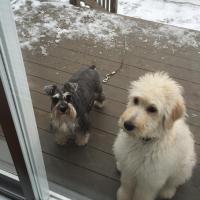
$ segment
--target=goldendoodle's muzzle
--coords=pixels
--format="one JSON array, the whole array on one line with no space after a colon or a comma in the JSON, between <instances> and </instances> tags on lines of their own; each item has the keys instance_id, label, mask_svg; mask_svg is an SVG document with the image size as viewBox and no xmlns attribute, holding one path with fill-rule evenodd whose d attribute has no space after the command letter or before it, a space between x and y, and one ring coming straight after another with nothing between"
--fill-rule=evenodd
<instances>
[{"instance_id":1,"label":"goldendoodle's muzzle","mask_svg":"<svg viewBox=\"0 0 200 200\"><path fill-rule=\"evenodd\" d=\"M125 121L124 123L124 127L127 131L131 131L135 129L135 125L130 121Z\"/></svg>"}]
</instances>

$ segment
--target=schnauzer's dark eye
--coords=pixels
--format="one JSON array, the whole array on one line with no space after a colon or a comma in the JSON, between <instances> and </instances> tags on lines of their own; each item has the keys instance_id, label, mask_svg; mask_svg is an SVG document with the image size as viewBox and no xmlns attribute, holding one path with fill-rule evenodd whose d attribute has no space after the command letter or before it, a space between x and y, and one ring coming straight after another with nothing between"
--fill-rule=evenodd
<instances>
[{"instance_id":1,"label":"schnauzer's dark eye","mask_svg":"<svg viewBox=\"0 0 200 200\"><path fill-rule=\"evenodd\" d=\"M146 112L153 113L157 112L157 108L154 106L149 106L149 108L148 106L146 110L148 111Z\"/></svg>"},{"instance_id":2,"label":"schnauzer's dark eye","mask_svg":"<svg viewBox=\"0 0 200 200\"><path fill-rule=\"evenodd\" d=\"M67 95L64 99L66 100L64 101L71 102L72 100L72 99L71 95Z\"/></svg>"},{"instance_id":3,"label":"schnauzer's dark eye","mask_svg":"<svg viewBox=\"0 0 200 200\"><path fill-rule=\"evenodd\" d=\"M136 97L133 99L134 104L137 105L139 104L139 99L140 98Z\"/></svg>"},{"instance_id":4,"label":"schnauzer's dark eye","mask_svg":"<svg viewBox=\"0 0 200 200\"><path fill-rule=\"evenodd\" d=\"M59 98L57 97L52 97L52 101L55 103L57 103L59 100Z\"/></svg>"}]
</instances>

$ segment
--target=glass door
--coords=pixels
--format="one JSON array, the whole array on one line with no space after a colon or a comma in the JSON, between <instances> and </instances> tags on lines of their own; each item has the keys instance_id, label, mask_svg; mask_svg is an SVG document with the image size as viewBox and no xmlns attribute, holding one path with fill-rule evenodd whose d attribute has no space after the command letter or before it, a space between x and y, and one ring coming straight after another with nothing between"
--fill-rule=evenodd
<instances>
[{"instance_id":1,"label":"glass door","mask_svg":"<svg viewBox=\"0 0 200 200\"><path fill-rule=\"evenodd\" d=\"M0 193L14 199L40 200L55 199L68 199L49 190L39 138L32 105L32 102L29 90L26 74L19 44L15 25L12 11L11 9L9 0L1 0L0 5L0 126L1 124L0 133L0 147L1 151L0 162Z\"/></svg>"}]
</instances>

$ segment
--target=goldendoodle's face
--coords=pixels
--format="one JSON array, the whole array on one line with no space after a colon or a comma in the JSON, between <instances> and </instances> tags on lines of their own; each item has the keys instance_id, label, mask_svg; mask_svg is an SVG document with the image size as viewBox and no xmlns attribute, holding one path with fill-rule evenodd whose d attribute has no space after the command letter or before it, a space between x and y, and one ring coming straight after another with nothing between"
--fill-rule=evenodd
<instances>
[{"instance_id":1,"label":"goldendoodle's face","mask_svg":"<svg viewBox=\"0 0 200 200\"><path fill-rule=\"evenodd\" d=\"M136 135L140 137L149 137L153 136L151 132L154 132L154 130L159 128L159 127L162 123L162 118L161 120L160 113L161 111L157 105L153 102L149 102L146 98L139 96L132 96L129 98L129 102L127 108L121 116L119 122L120 127L124 129L128 134L132 134Z\"/></svg>"},{"instance_id":2,"label":"goldendoodle's face","mask_svg":"<svg viewBox=\"0 0 200 200\"><path fill-rule=\"evenodd\" d=\"M126 131L129 135L133 135L139 137L146 138L159 137L164 134L165 130L171 129L175 121L180 118L184 116L185 110L184 101L181 94L181 87L173 80L167 75L163 73L149 73L142 77L137 81L132 82L130 91L129 92L129 99L126 109L119 119L119 126Z\"/></svg>"}]
</instances>

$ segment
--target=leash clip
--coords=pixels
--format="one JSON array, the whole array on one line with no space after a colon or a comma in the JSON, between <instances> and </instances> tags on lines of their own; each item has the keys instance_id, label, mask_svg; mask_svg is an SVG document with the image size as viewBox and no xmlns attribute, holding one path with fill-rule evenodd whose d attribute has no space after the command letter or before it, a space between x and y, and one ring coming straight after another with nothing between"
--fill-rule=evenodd
<instances>
[{"instance_id":1,"label":"leash clip","mask_svg":"<svg viewBox=\"0 0 200 200\"><path fill-rule=\"evenodd\" d=\"M103 83L107 83L111 77L112 76L116 74L116 71L112 71L111 73L106 74L106 78L104 80L103 78Z\"/></svg>"}]
</instances>

